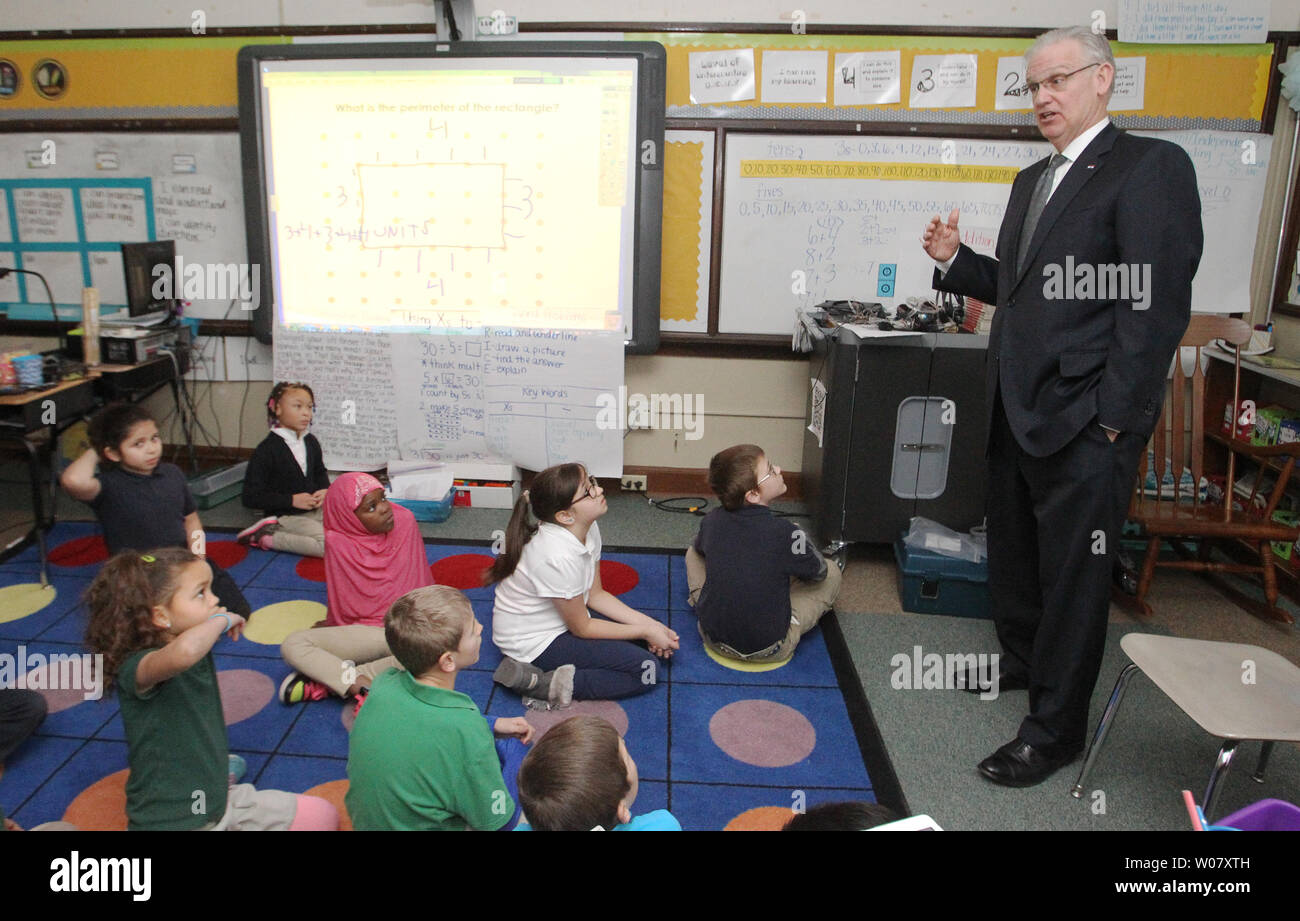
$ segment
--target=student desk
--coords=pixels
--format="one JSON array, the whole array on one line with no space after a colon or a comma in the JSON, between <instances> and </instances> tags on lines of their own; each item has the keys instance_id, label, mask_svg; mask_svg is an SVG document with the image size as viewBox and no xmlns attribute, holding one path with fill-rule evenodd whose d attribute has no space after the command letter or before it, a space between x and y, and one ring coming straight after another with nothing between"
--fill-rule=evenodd
<instances>
[{"instance_id":1,"label":"student desk","mask_svg":"<svg viewBox=\"0 0 1300 921\"><path fill-rule=\"evenodd\" d=\"M0 397L0 440L19 443L27 451L31 483L34 523L30 531L6 550L35 540L39 549L41 586L48 585L45 535L54 523L56 477L54 467L58 437L61 432L79 420L96 405L94 378L89 377L77 380L68 381L40 390ZM43 431L47 432L50 457L49 509L46 513L38 442L32 437Z\"/></svg>"},{"instance_id":2,"label":"student desk","mask_svg":"<svg viewBox=\"0 0 1300 921\"><path fill-rule=\"evenodd\" d=\"M5 553L23 547L34 539L39 548L41 585L48 585L46 534L54 525L57 493L57 467L58 435L99 406L116 401L139 402L169 383L179 412L181 408L178 372L184 373L184 363L174 364L169 356L133 365L101 365L89 370L85 378L61 383L38 390L0 397L0 439L20 444L27 452L31 482L34 524L27 534L4 549ZM48 432L49 470L42 471L37 434ZM192 468L195 467L193 445L183 424ZM43 479L48 474L48 513L46 509Z\"/></svg>"}]
</instances>

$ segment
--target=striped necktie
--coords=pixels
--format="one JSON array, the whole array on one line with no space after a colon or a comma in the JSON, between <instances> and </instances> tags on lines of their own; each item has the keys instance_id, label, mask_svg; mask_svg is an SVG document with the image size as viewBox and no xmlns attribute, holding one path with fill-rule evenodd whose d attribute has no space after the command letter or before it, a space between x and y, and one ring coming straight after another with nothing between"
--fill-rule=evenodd
<instances>
[{"instance_id":1,"label":"striped necktie","mask_svg":"<svg viewBox=\"0 0 1300 921\"><path fill-rule=\"evenodd\" d=\"M1036 184L1026 213L1019 241L1016 267L1018 276L1023 270L1036 227L1051 193L1053 182L1057 169L1068 159L1058 153L1053 155Z\"/></svg>"}]
</instances>

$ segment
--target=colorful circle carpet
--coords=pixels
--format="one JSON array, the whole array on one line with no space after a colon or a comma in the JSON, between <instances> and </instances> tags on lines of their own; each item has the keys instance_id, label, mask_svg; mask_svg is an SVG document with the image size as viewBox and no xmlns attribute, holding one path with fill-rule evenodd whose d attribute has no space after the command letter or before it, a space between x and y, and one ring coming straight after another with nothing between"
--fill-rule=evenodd
<instances>
[{"instance_id":1,"label":"colorful circle carpet","mask_svg":"<svg viewBox=\"0 0 1300 921\"><path fill-rule=\"evenodd\" d=\"M601 566L602 584L630 606L670 625L681 638L681 650L656 673L652 692L621 701L583 701L564 711L541 713L524 710L518 696L494 684L491 675L501 658L491 642L492 589L481 584L492 557L485 546L426 545L434 580L463 589L484 628L481 658L456 684L487 716L526 716L539 733L579 712L603 716L618 728L638 766L642 784L634 813L668 808L686 829L778 829L796 809L832 800L874 800L872 785L821 629L806 635L791 662L771 671L751 672L730 669L706 656L689 606L682 554L605 552ZM93 688L67 687L69 674L53 675L52 657L85 654L82 595L107 554L92 524L59 523L49 537L52 590L39 591L35 548L0 563L0 655L8 655L31 686L59 684L58 689L38 688L50 700L49 714L37 733L12 755L0 779L0 806L24 827L64 819L86 828L123 828L127 750L115 696L96 696ZM214 649L231 751L247 761L245 781L263 788L324 794L342 809L352 703L331 699L289 707L279 703L275 691L288 669L280 659L279 644L290 632L310 626L325 615L326 595L322 561L240 547L229 534L209 532L208 551L240 586L255 611L243 640L222 639Z\"/></svg>"}]
</instances>

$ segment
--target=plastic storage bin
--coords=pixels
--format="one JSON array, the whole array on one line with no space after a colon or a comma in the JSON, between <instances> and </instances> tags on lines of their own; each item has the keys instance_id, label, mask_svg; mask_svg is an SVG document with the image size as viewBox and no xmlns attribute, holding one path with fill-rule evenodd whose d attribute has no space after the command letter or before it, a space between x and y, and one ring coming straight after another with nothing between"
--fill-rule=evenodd
<instances>
[{"instance_id":1,"label":"plastic storage bin","mask_svg":"<svg viewBox=\"0 0 1300 921\"><path fill-rule=\"evenodd\" d=\"M1278 799L1264 799L1248 806L1216 821L1215 826L1225 826L1244 831L1300 831L1300 807Z\"/></svg>"},{"instance_id":2,"label":"plastic storage bin","mask_svg":"<svg viewBox=\"0 0 1300 921\"><path fill-rule=\"evenodd\" d=\"M450 516L455 495L455 489L450 489L442 500L427 500L395 499L391 496L385 495L388 501L406 508L412 512L416 521L437 523L444 521Z\"/></svg>"},{"instance_id":3,"label":"plastic storage bin","mask_svg":"<svg viewBox=\"0 0 1300 921\"><path fill-rule=\"evenodd\" d=\"M909 546L900 538L893 544L900 569L900 595L903 608L908 612L991 619L991 604L988 588L987 560L976 563Z\"/></svg>"}]
</instances>

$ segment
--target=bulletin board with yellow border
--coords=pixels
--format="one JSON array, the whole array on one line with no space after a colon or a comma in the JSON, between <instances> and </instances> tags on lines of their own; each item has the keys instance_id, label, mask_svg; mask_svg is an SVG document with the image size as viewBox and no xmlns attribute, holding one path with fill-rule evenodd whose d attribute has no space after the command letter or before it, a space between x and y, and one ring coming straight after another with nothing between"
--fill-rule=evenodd
<instances>
[{"instance_id":1,"label":"bulletin board with yellow border","mask_svg":"<svg viewBox=\"0 0 1300 921\"><path fill-rule=\"evenodd\" d=\"M0 85L0 119L11 120L233 119L238 116L236 59L239 48L248 44L287 44L291 39L281 36L195 36L168 38L128 38L13 41L0 44L0 71L7 60L17 74L17 85L9 92Z\"/></svg>"},{"instance_id":2,"label":"bulletin board with yellow border","mask_svg":"<svg viewBox=\"0 0 1300 921\"><path fill-rule=\"evenodd\" d=\"M798 134L800 123L817 122L819 131L835 121L846 122L845 133L854 133L862 122L872 123L872 132L888 131L887 123L968 126L1005 126L1035 133L1031 111L996 109L998 59L1019 56L1033 43L1031 38L817 35L713 33L628 33L625 39L659 41L667 50L666 114L672 140L665 143L664 250L661 286L661 329L665 332L708 330L710 317L702 305L719 293L710 290L710 265L695 257L690 243L714 235L700 202L715 195L715 160L705 152L720 150L729 131L746 130L744 122L764 123L766 129ZM1206 129L1257 132L1262 130L1273 66L1274 45L1147 45L1110 42L1116 58L1145 57L1143 107L1111 114L1118 127L1134 129ZM828 88L825 103L783 103L762 100L763 52L825 50L828 71L835 66L836 55L898 50L900 59L900 102L874 105L836 105ZM968 54L977 57L976 105L969 108L910 108L908 82L916 55ZM731 49L753 49L755 99L697 104L691 100L690 54ZM677 125L689 125L692 131L671 131Z\"/></svg>"},{"instance_id":3,"label":"bulletin board with yellow border","mask_svg":"<svg viewBox=\"0 0 1300 921\"><path fill-rule=\"evenodd\" d=\"M1028 125L1033 123L1026 111L998 111L995 106L997 59L1024 54L1032 39L954 37L682 33L628 33L625 39L661 42L668 52L667 105L668 118L735 118L853 120ZM1272 44L1228 45L1153 45L1111 42L1115 58L1145 57L1145 107L1116 114L1116 123L1125 128L1207 128L1238 131L1261 131L1275 48ZM761 99L694 105L690 97L689 58L693 52L753 48L756 83L761 80L763 51L826 50L828 69L838 53L899 50L904 91L898 104L837 106L831 101L822 104L765 102ZM908 105L907 80L911 74L913 58L917 55L972 54L978 58L977 102L973 108L912 109Z\"/></svg>"},{"instance_id":4,"label":"bulletin board with yellow border","mask_svg":"<svg viewBox=\"0 0 1300 921\"><path fill-rule=\"evenodd\" d=\"M1033 40L1024 38L644 32L624 34L624 39L659 41L668 51L666 110L672 132L665 144L664 246L660 328L697 335L708 331L709 302L716 282L711 275L717 153L729 127L739 120L774 123L784 132L798 132L800 122L870 122L877 131L886 123L1031 127L1030 113L995 108L997 59L1022 54ZM236 67L237 49L248 44L290 43L292 36L253 36L12 40L0 47L0 130L37 121L160 119L183 124L190 119L234 120L238 113ZM1206 128L1242 131L1261 131L1273 63L1274 45L1140 45L1111 42L1116 57L1146 57L1144 107L1114 115L1117 125L1127 128ZM691 52L753 48L756 87L762 79L763 51L826 51L826 68L833 67L837 53L898 50L903 84L900 103L836 106L830 93L824 104L765 102L761 99L694 105L690 97L689 61ZM975 54L978 68L975 106L968 108L910 108L906 84L914 57L921 54ZM700 124L717 120L718 130Z\"/></svg>"}]
</instances>

